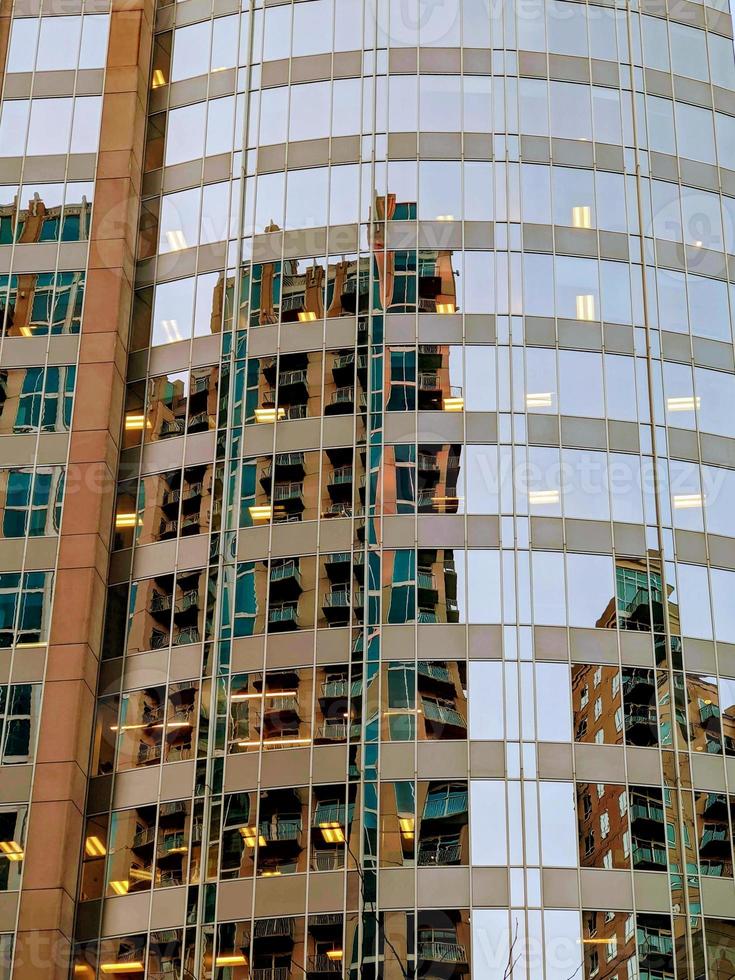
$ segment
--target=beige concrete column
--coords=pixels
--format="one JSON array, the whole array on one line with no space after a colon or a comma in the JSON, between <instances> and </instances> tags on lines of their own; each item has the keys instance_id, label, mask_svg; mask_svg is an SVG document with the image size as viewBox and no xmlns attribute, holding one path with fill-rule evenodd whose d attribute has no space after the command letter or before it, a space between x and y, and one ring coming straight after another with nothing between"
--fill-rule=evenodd
<instances>
[{"instance_id":1,"label":"beige concrete column","mask_svg":"<svg viewBox=\"0 0 735 980\"><path fill-rule=\"evenodd\" d=\"M58 564L21 896L13 978L67 978L72 937L98 665L100 655L119 440L124 399L127 347L134 275L134 256L145 125L153 15L153 0L113 0L85 303L70 446L69 470L60 539Z\"/></svg>"}]
</instances>

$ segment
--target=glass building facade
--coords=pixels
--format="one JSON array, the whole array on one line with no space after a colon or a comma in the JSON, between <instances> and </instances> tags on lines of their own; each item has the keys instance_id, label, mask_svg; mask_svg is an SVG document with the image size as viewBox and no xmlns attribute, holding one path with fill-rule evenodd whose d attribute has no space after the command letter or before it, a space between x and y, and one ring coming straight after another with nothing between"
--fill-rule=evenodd
<instances>
[{"instance_id":1,"label":"glass building facade","mask_svg":"<svg viewBox=\"0 0 735 980\"><path fill-rule=\"evenodd\" d=\"M63 5L0 2L0 539L0 980L420 980L733 980L735 969L735 61L728 0L496 0L69 0Z\"/></svg>"}]
</instances>

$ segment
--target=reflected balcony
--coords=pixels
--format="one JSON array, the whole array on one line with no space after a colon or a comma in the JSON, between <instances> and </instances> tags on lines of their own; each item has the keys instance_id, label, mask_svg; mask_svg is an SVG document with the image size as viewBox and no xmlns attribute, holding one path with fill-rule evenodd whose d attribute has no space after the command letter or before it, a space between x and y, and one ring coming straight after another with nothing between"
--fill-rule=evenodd
<instances>
[{"instance_id":1,"label":"reflected balcony","mask_svg":"<svg viewBox=\"0 0 735 980\"><path fill-rule=\"evenodd\" d=\"M462 848L459 843L444 844L433 841L427 841L419 843L418 860L418 866L425 867L451 866L460 864Z\"/></svg>"},{"instance_id":2,"label":"reflected balcony","mask_svg":"<svg viewBox=\"0 0 735 980\"><path fill-rule=\"evenodd\" d=\"M271 601L275 603L285 598L296 599L303 592L299 564L293 560L289 560L277 565L272 565L269 577L270 586L269 593Z\"/></svg>"},{"instance_id":3,"label":"reflected balcony","mask_svg":"<svg viewBox=\"0 0 735 980\"><path fill-rule=\"evenodd\" d=\"M633 866L635 870L650 870L659 871L666 870L667 862L666 849L662 846L657 846L654 842L646 841L634 841L632 850Z\"/></svg>"},{"instance_id":4,"label":"reflected balcony","mask_svg":"<svg viewBox=\"0 0 735 980\"><path fill-rule=\"evenodd\" d=\"M437 733L444 729L448 730L449 737L460 738L466 737L467 721L453 706L440 704L424 699L422 704L423 712L428 728Z\"/></svg>"},{"instance_id":5,"label":"reflected balcony","mask_svg":"<svg viewBox=\"0 0 735 980\"><path fill-rule=\"evenodd\" d=\"M296 604L284 604L271 606L268 613L268 628L270 632L278 632L298 629L298 609Z\"/></svg>"},{"instance_id":6,"label":"reflected balcony","mask_svg":"<svg viewBox=\"0 0 735 980\"><path fill-rule=\"evenodd\" d=\"M425 801L422 813L422 820L428 820L445 819L461 817L464 824L468 810L468 793L464 792L455 792L433 797L429 795Z\"/></svg>"}]
</instances>

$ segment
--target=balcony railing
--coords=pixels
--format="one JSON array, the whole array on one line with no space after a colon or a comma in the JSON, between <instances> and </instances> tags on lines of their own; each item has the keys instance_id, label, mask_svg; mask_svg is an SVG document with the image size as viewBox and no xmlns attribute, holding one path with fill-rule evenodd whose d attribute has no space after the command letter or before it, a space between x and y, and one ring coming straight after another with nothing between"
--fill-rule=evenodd
<instances>
[{"instance_id":1,"label":"balcony railing","mask_svg":"<svg viewBox=\"0 0 735 980\"><path fill-rule=\"evenodd\" d=\"M438 681L449 683L451 682L451 674L447 668L439 665L419 661L418 666L418 673L422 675Z\"/></svg>"},{"instance_id":2,"label":"balcony railing","mask_svg":"<svg viewBox=\"0 0 735 980\"><path fill-rule=\"evenodd\" d=\"M335 698L351 696L359 696L362 690L362 684L361 680L354 680L350 683L346 679L342 680L334 680L323 683L322 688L322 693L324 697Z\"/></svg>"},{"instance_id":3,"label":"balcony railing","mask_svg":"<svg viewBox=\"0 0 735 980\"><path fill-rule=\"evenodd\" d=\"M298 618L297 606L293 605L285 605L281 606L272 606L269 610L269 622L274 623L291 622L296 623Z\"/></svg>"},{"instance_id":4,"label":"balcony railing","mask_svg":"<svg viewBox=\"0 0 735 980\"><path fill-rule=\"evenodd\" d=\"M439 962L462 963L467 961L466 951L464 946L455 943L439 942L423 942L419 941L417 945L417 952L419 959Z\"/></svg>"},{"instance_id":5,"label":"balcony railing","mask_svg":"<svg viewBox=\"0 0 735 980\"><path fill-rule=\"evenodd\" d=\"M645 803L633 802L631 806L631 820L639 819L652 821L658 823L663 823L664 819L664 811L662 806L653 802Z\"/></svg>"},{"instance_id":6,"label":"balcony railing","mask_svg":"<svg viewBox=\"0 0 735 980\"><path fill-rule=\"evenodd\" d=\"M358 723L349 724L346 722L335 722L331 723L327 723L319 728L317 736L324 740L335 741L343 741L347 740L348 736L354 740L360 737L361 727Z\"/></svg>"},{"instance_id":7,"label":"balcony railing","mask_svg":"<svg viewBox=\"0 0 735 980\"><path fill-rule=\"evenodd\" d=\"M280 565L272 566L270 574L270 578L271 582L281 581L293 578L300 581L300 572L297 563L293 561L289 561Z\"/></svg>"},{"instance_id":8,"label":"balcony railing","mask_svg":"<svg viewBox=\"0 0 735 980\"><path fill-rule=\"evenodd\" d=\"M308 972L323 973L332 973L338 975L342 974L343 967L342 958L332 959L325 954L318 954L309 958L308 967Z\"/></svg>"},{"instance_id":9,"label":"balcony railing","mask_svg":"<svg viewBox=\"0 0 735 980\"><path fill-rule=\"evenodd\" d=\"M324 597L324 608L337 609L346 608L350 608L350 592L347 590L333 590Z\"/></svg>"},{"instance_id":10,"label":"balcony railing","mask_svg":"<svg viewBox=\"0 0 735 980\"><path fill-rule=\"evenodd\" d=\"M647 845L635 845L633 848L633 860L634 866L642 864L651 864L662 868L666 866L666 852L663 847L659 847Z\"/></svg>"},{"instance_id":11,"label":"balcony railing","mask_svg":"<svg viewBox=\"0 0 735 980\"><path fill-rule=\"evenodd\" d=\"M133 838L131 844L132 848L140 848L154 841L156 830L154 826L150 828L146 828L136 833Z\"/></svg>"},{"instance_id":12,"label":"balcony railing","mask_svg":"<svg viewBox=\"0 0 735 980\"><path fill-rule=\"evenodd\" d=\"M457 710L451 707L439 705L434 702L424 700L423 705L424 714L429 720L463 728L466 728L466 720Z\"/></svg>"},{"instance_id":13,"label":"balcony railing","mask_svg":"<svg viewBox=\"0 0 735 980\"><path fill-rule=\"evenodd\" d=\"M673 937L665 935L645 934L638 943L639 955L643 957L654 954L669 956L673 955Z\"/></svg>"},{"instance_id":14,"label":"balcony railing","mask_svg":"<svg viewBox=\"0 0 735 980\"><path fill-rule=\"evenodd\" d=\"M344 826L346 821L351 822L354 811L354 804L350 804L347 808L344 804L317 804L314 816L314 822L315 826L326 823L338 823Z\"/></svg>"},{"instance_id":15,"label":"balcony railing","mask_svg":"<svg viewBox=\"0 0 735 980\"><path fill-rule=\"evenodd\" d=\"M326 871L339 870L344 867L344 848L337 848L332 850L319 850L314 852L312 860L312 869L318 871Z\"/></svg>"},{"instance_id":16,"label":"balcony railing","mask_svg":"<svg viewBox=\"0 0 735 980\"><path fill-rule=\"evenodd\" d=\"M334 469L329 482L332 485L350 484L353 479L353 466L342 466Z\"/></svg>"},{"instance_id":17,"label":"balcony railing","mask_svg":"<svg viewBox=\"0 0 735 980\"><path fill-rule=\"evenodd\" d=\"M140 765L160 759L162 750L160 744L141 744L138 751L137 758L137 764Z\"/></svg>"},{"instance_id":18,"label":"balcony railing","mask_svg":"<svg viewBox=\"0 0 735 980\"><path fill-rule=\"evenodd\" d=\"M303 495L303 482L288 482L290 483L276 484L273 489L273 501L282 501L300 499Z\"/></svg>"},{"instance_id":19,"label":"balcony railing","mask_svg":"<svg viewBox=\"0 0 735 980\"><path fill-rule=\"evenodd\" d=\"M436 866L455 865L461 860L461 844L440 845L426 844L419 847L418 862L419 866Z\"/></svg>"},{"instance_id":20,"label":"balcony railing","mask_svg":"<svg viewBox=\"0 0 735 980\"><path fill-rule=\"evenodd\" d=\"M289 819L287 820L280 820L275 823L268 821L262 821L259 826L259 834L267 841L292 841L298 838L302 829L301 819Z\"/></svg>"},{"instance_id":21,"label":"balcony railing","mask_svg":"<svg viewBox=\"0 0 735 980\"><path fill-rule=\"evenodd\" d=\"M290 976L290 972L289 968L283 967L275 968L256 968L252 970L250 975L253 980L289 980Z\"/></svg>"},{"instance_id":22,"label":"balcony railing","mask_svg":"<svg viewBox=\"0 0 735 980\"><path fill-rule=\"evenodd\" d=\"M434 819L460 815L467 812L468 804L468 794L464 791L447 796L434 798L428 796L425 802L422 815L424 819Z\"/></svg>"}]
</instances>

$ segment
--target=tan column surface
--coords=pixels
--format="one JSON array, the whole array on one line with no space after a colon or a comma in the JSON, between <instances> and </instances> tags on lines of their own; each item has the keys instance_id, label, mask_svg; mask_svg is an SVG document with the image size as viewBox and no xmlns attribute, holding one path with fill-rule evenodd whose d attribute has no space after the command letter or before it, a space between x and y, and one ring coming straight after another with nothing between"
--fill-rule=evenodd
<instances>
[{"instance_id":1,"label":"tan column surface","mask_svg":"<svg viewBox=\"0 0 735 980\"><path fill-rule=\"evenodd\" d=\"M100 655L118 451L124 400L127 344L134 277L134 254L152 32L153 3L149 0L113 1L85 301L70 446L69 469L60 538L59 555L21 895L13 977L24 980L68 977L97 676Z\"/></svg>"}]
</instances>

